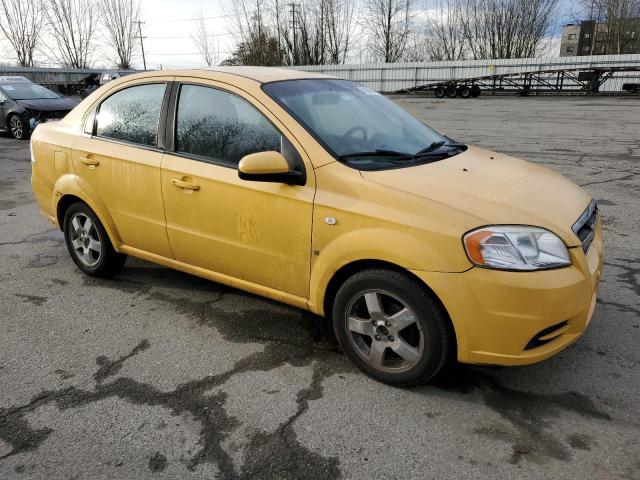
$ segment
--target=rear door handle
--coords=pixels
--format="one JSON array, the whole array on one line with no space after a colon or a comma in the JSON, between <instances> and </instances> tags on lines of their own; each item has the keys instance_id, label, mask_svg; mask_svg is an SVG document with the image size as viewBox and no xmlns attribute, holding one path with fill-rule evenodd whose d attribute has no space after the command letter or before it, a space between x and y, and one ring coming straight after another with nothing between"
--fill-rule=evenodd
<instances>
[{"instance_id":1,"label":"rear door handle","mask_svg":"<svg viewBox=\"0 0 640 480\"><path fill-rule=\"evenodd\" d=\"M196 191L200 189L200 185L184 181L179 179L174 178L170 180L172 184L173 185L179 188L183 189Z\"/></svg>"},{"instance_id":2,"label":"rear door handle","mask_svg":"<svg viewBox=\"0 0 640 480\"><path fill-rule=\"evenodd\" d=\"M89 157L85 156L82 156L78 158L81 163L90 167L95 167L99 166L100 162L99 161Z\"/></svg>"}]
</instances>

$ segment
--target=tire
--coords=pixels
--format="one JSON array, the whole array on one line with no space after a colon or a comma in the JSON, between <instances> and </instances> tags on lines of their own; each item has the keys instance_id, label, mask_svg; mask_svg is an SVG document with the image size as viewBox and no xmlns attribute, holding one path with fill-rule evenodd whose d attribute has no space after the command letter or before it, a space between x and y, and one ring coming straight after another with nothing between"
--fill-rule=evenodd
<instances>
[{"instance_id":1,"label":"tire","mask_svg":"<svg viewBox=\"0 0 640 480\"><path fill-rule=\"evenodd\" d=\"M9 129L13 137L18 140L25 140L29 138L29 127L19 114L13 114L8 118Z\"/></svg>"},{"instance_id":2,"label":"tire","mask_svg":"<svg viewBox=\"0 0 640 480\"><path fill-rule=\"evenodd\" d=\"M471 97L475 98L480 96L481 94L481 89L479 86L475 85L473 85L470 90L471 96Z\"/></svg>"},{"instance_id":3,"label":"tire","mask_svg":"<svg viewBox=\"0 0 640 480\"><path fill-rule=\"evenodd\" d=\"M454 337L442 308L430 292L416 280L400 272L382 269L373 269L360 272L349 278L338 290L333 306L332 314L334 331L343 351L360 369L376 380L395 386L403 387L426 383L440 372L455 349Z\"/></svg>"},{"instance_id":4,"label":"tire","mask_svg":"<svg viewBox=\"0 0 640 480\"><path fill-rule=\"evenodd\" d=\"M468 86L464 85L461 85L457 90L457 95L461 98L467 99L470 98L471 94L471 90Z\"/></svg>"},{"instance_id":5,"label":"tire","mask_svg":"<svg viewBox=\"0 0 640 480\"><path fill-rule=\"evenodd\" d=\"M444 98L445 94L445 91L443 87L441 86L439 86L435 88L434 93L435 97L440 98Z\"/></svg>"},{"instance_id":6,"label":"tire","mask_svg":"<svg viewBox=\"0 0 640 480\"><path fill-rule=\"evenodd\" d=\"M115 251L105 229L95 213L84 203L79 202L71 205L67 210L64 217L63 228L66 246L72 259L79 268L88 275L109 278L119 271L126 261L126 255L120 254Z\"/></svg>"},{"instance_id":7,"label":"tire","mask_svg":"<svg viewBox=\"0 0 640 480\"><path fill-rule=\"evenodd\" d=\"M448 98L454 98L458 95L458 91L456 86L452 84L450 85L448 85L445 90L445 93Z\"/></svg>"}]
</instances>

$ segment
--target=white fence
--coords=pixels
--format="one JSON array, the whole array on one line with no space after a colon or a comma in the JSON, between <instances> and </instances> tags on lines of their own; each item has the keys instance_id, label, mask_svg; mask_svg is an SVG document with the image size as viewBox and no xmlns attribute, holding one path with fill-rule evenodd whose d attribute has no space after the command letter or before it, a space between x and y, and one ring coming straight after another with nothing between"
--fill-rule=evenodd
<instances>
[{"instance_id":1,"label":"white fence","mask_svg":"<svg viewBox=\"0 0 640 480\"><path fill-rule=\"evenodd\" d=\"M640 55L612 55L517 59L476 60L431 62L397 63L379 63L355 65L331 65L290 67L300 70L317 72L356 81L374 90L387 93L440 81L510 73L526 72L540 70L555 70L569 68L591 69L607 67L640 67ZM618 72L603 84L601 91L620 91L624 82L640 82L640 71L634 72Z\"/></svg>"}]
</instances>

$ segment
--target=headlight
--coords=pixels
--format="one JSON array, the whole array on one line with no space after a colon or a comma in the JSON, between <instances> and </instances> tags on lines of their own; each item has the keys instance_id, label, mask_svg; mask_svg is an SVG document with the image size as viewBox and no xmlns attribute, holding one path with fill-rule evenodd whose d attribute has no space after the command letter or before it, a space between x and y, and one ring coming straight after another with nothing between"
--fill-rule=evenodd
<instances>
[{"instance_id":1,"label":"headlight","mask_svg":"<svg viewBox=\"0 0 640 480\"><path fill-rule=\"evenodd\" d=\"M557 235L543 228L512 225L484 227L468 233L462 238L468 256L472 263L478 266L495 269L527 271L563 267L571 264L571 257L564 243Z\"/></svg>"}]
</instances>

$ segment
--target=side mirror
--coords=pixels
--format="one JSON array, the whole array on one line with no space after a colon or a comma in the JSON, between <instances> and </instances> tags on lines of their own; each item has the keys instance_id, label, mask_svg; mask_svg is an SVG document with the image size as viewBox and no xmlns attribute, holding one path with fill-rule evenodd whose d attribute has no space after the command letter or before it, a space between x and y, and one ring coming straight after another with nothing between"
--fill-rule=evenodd
<instances>
[{"instance_id":1,"label":"side mirror","mask_svg":"<svg viewBox=\"0 0 640 480\"><path fill-rule=\"evenodd\" d=\"M250 181L273 182L283 183L293 185L304 185L304 175L297 171L291 171L285 158L279 152L273 151L266 151L247 155L240 160L238 168L238 172L239 178Z\"/></svg>"}]
</instances>

